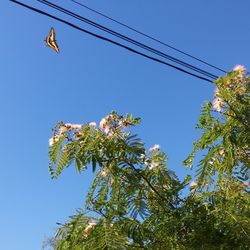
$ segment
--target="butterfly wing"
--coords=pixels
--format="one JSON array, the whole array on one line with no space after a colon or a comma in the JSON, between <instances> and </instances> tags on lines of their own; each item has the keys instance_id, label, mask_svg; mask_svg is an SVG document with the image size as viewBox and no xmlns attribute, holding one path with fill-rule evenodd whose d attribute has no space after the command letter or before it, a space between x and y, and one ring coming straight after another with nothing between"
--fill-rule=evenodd
<instances>
[{"instance_id":1,"label":"butterfly wing","mask_svg":"<svg viewBox=\"0 0 250 250\"><path fill-rule=\"evenodd\" d=\"M56 42L56 41L55 39L52 43L52 44L53 47L52 47L58 54L59 52L60 51L58 46Z\"/></svg>"},{"instance_id":2,"label":"butterfly wing","mask_svg":"<svg viewBox=\"0 0 250 250\"><path fill-rule=\"evenodd\" d=\"M46 36L45 41L47 46L51 46L49 44L50 36L51 30L48 36Z\"/></svg>"},{"instance_id":3,"label":"butterfly wing","mask_svg":"<svg viewBox=\"0 0 250 250\"><path fill-rule=\"evenodd\" d=\"M51 29L47 37L46 38L46 43L49 47L53 49L58 53L59 53L59 48L56 42L55 37L55 32L54 28L51 28Z\"/></svg>"},{"instance_id":4,"label":"butterfly wing","mask_svg":"<svg viewBox=\"0 0 250 250\"><path fill-rule=\"evenodd\" d=\"M50 31L49 36L51 40L55 40L55 31L53 27L52 27Z\"/></svg>"}]
</instances>

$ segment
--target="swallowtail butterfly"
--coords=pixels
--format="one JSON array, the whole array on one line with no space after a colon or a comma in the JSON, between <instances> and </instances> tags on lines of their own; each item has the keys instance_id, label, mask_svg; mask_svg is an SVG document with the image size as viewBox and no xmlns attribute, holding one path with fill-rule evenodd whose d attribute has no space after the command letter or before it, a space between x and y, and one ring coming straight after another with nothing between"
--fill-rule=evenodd
<instances>
[{"instance_id":1,"label":"swallowtail butterfly","mask_svg":"<svg viewBox=\"0 0 250 250\"><path fill-rule=\"evenodd\" d=\"M47 46L48 46L53 49L58 53L59 53L59 48L56 42L55 35L55 31L53 27L52 27L47 37L46 36L46 41L45 39Z\"/></svg>"}]
</instances>

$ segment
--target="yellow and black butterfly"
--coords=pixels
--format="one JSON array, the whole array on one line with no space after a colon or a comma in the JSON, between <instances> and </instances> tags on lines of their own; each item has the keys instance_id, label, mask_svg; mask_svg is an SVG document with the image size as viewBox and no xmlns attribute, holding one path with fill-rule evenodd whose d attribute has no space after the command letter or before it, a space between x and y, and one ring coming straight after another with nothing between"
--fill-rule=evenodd
<instances>
[{"instance_id":1,"label":"yellow and black butterfly","mask_svg":"<svg viewBox=\"0 0 250 250\"><path fill-rule=\"evenodd\" d=\"M53 49L58 53L59 53L59 48L56 42L55 35L55 31L53 27L50 30L49 34L47 35L45 40L47 45L48 46Z\"/></svg>"}]
</instances>

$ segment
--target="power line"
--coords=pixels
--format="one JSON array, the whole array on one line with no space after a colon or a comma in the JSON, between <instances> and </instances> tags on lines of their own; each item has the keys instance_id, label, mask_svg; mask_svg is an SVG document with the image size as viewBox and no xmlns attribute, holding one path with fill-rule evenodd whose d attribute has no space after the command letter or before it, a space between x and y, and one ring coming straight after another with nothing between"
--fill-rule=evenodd
<instances>
[{"instance_id":1,"label":"power line","mask_svg":"<svg viewBox=\"0 0 250 250\"><path fill-rule=\"evenodd\" d=\"M137 46L151 52L169 60L183 66L202 74L211 78L215 80L219 77L208 72L194 66L171 56L153 48L139 42L126 36L114 31L88 19L81 16L57 5L46 0L37 0L37 1L60 11L68 15L95 27L115 36L120 38Z\"/></svg>"},{"instance_id":2,"label":"power line","mask_svg":"<svg viewBox=\"0 0 250 250\"><path fill-rule=\"evenodd\" d=\"M82 28L74 24L55 16L43 11L23 3L15 0L10 0L10 1L22 6L33 11L49 17L65 24L71 27L81 31L95 37L106 41L128 50L134 53L142 56L149 59L168 66L187 74L203 80L208 82L213 83L213 81L204 77L195 74L184 69L166 62L143 53L136 50L127 46L117 42L105 37L99 35Z\"/></svg>"},{"instance_id":3,"label":"power line","mask_svg":"<svg viewBox=\"0 0 250 250\"><path fill-rule=\"evenodd\" d=\"M228 72L224 70L207 62L181 50L157 39L138 30L121 22L116 20L113 18L91 8L79 2L74 0L69 0L71 1L78 5L87 9L93 12L110 20L137 33L154 41L159 43L160 44L172 49L193 59L194 59L204 64L220 71L224 73L226 73Z\"/></svg>"}]
</instances>

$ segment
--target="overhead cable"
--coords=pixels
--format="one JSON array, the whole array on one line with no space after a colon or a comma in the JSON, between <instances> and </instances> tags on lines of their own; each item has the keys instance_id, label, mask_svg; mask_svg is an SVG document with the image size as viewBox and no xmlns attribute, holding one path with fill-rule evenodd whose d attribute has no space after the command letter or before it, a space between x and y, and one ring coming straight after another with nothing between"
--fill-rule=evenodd
<instances>
[{"instance_id":1,"label":"overhead cable","mask_svg":"<svg viewBox=\"0 0 250 250\"><path fill-rule=\"evenodd\" d=\"M180 65L188 68L194 71L202 74L215 80L216 79L219 77L206 71L196 67L183 61L173 57L160 51L148 46L128 37L112 30L108 28L90 20L77 14L70 11L62 7L50 2L46 0L37 0L37 1L42 3L68 15L79 20L106 32L120 38L137 46L153 53L167 59Z\"/></svg>"},{"instance_id":2,"label":"overhead cable","mask_svg":"<svg viewBox=\"0 0 250 250\"><path fill-rule=\"evenodd\" d=\"M174 50L191 58L200 62L204 64L220 71L224 73L226 73L228 72L224 70L203 60L191 55L191 54L185 52L172 46L153 37L132 27L114 19L100 12L95 10L96 9L91 8L86 5L79 2L75 0L69 0L71 1L78 5L87 9L103 17L112 21L137 33L154 41L158 43Z\"/></svg>"},{"instance_id":3,"label":"overhead cable","mask_svg":"<svg viewBox=\"0 0 250 250\"><path fill-rule=\"evenodd\" d=\"M193 73L188 71L184 69L166 62L154 57L153 57L141 52L122 44L108 38L99 35L87 30L80 27L74 24L55 16L43 11L23 3L16 0L10 0L10 1L33 11L49 17L65 24L71 27L81 31L95 37L106 41L111 43L128 50L134 53L142 56L149 59L168 66L187 74L203 80L208 82L213 83L213 81L209 79Z\"/></svg>"}]
</instances>

